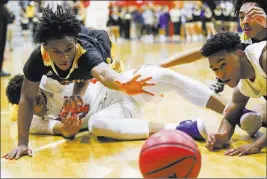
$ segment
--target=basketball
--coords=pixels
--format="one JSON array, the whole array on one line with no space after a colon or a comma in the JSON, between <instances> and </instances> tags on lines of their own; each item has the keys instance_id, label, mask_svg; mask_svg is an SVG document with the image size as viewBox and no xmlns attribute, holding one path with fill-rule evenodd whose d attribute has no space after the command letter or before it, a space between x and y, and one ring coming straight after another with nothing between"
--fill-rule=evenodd
<instances>
[{"instance_id":1,"label":"basketball","mask_svg":"<svg viewBox=\"0 0 267 179\"><path fill-rule=\"evenodd\" d=\"M200 172L201 162L201 154L196 143L195 143L194 139L185 133L177 130L166 130L154 134L147 139L144 144L141 150L139 158L139 167L142 174L144 178L196 178Z\"/></svg>"}]
</instances>

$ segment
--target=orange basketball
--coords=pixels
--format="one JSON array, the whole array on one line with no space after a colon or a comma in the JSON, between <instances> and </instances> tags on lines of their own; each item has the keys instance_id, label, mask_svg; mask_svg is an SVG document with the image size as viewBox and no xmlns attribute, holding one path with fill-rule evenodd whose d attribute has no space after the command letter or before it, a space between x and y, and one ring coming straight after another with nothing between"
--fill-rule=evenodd
<instances>
[{"instance_id":1,"label":"orange basketball","mask_svg":"<svg viewBox=\"0 0 267 179\"><path fill-rule=\"evenodd\" d=\"M201 155L197 145L194 140L194 139L185 133L177 130L166 130L154 134L147 139L144 144L141 150L139 158L139 167L142 174L144 178L196 178L200 172L201 164Z\"/></svg>"}]
</instances>

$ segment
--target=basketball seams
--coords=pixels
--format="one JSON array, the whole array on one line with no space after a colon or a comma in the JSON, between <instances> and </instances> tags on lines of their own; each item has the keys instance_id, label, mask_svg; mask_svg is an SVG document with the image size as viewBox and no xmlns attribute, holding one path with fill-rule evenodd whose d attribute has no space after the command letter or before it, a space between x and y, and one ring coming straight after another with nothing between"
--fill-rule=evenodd
<instances>
[{"instance_id":1,"label":"basketball seams","mask_svg":"<svg viewBox=\"0 0 267 179\"><path fill-rule=\"evenodd\" d=\"M188 176L191 172L195 164L195 162L197 159L193 156L185 156L187 157L182 157L184 158L179 159L174 162L163 167L159 169L157 169L153 171L147 173L144 175L148 175L153 174L168 168L173 166L174 165L175 165L180 162L187 159L188 158L192 158L193 160L193 162L190 168L185 177L189 177Z\"/></svg>"},{"instance_id":2,"label":"basketball seams","mask_svg":"<svg viewBox=\"0 0 267 179\"><path fill-rule=\"evenodd\" d=\"M139 167L141 172L145 178L156 177L170 175L170 178L172 178L171 174L174 172L175 176L177 175L182 178L195 177L199 174L201 163L201 154L199 150L198 146L195 142L195 140L182 131L176 130L163 131L155 135L150 136L144 144L140 152L139 157ZM166 156L168 160L163 160L166 162L161 161L160 158L165 158ZM167 155L162 155L165 151ZM152 163L157 162L150 166L151 161ZM159 154L159 160L156 159Z\"/></svg>"},{"instance_id":3,"label":"basketball seams","mask_svg":"<svg viewBox=\"0 0 267 179\"><path fill-rule=\"evenodd\" d=\"M192 148L187 145L185 145L181 143L159 143L161 144L156 144L152 146L150 146L140 151L142 152L139 154L141 154L149 150L150 149L160 146L164 145L175 146L181 146L196 153L200 153L198 151Z\"/></svg>"}]
</instances>

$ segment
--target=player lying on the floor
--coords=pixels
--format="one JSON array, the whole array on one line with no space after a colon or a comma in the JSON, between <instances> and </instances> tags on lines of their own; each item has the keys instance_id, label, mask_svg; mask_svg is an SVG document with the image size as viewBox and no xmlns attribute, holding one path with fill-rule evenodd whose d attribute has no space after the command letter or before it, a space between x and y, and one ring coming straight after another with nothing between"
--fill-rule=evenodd
<instances>
[{"instance_id":1,"label":"player lying on the floor","mask_svg":"<svg viewBox=\"0 0 267 179\"><path fill-rule=\"evenodd\" d=\"M243 33L240 37L242 44L242 49L244 50L246 46L250 44L255 43L262 41L267 40L267 35L266 31L267 25L266 26L267 18L266 14L267 12L267 0L235 0L234 5L235 3L234 9L235 15L239 17L240 25L243 31ZM201 54L200 48L194 48L180 53L178 53L165 60L160 63L160 66L166 68L174 66L179 65L190 63L205 58ZM223 92L224 88L224 84L220 79L216 79L215 83L209 87L217 93Z\"/></svg>"},{"instance_id":2,"label":"player lying on the floor","mask_svg":"<svg viewBox=\"0 0 267 179\"><path fill-rule=\"evenodd\" d=\"M261 118L250 122L246 122L239 120L242 112L250 98L259 98L263 97L267 99L266 79L267 63L266 59L267 53L267 41L252 44L242 51L241 42L238 34L230 32L222 32L211 37L202 48L202 54L208 58L210 67L215 73L217 77L223 81L234 90L231 101L230 102L225 110L224 117L221 123L218 133L209 135L206 146L210 150L217 148L222 148L228 143L232 136L236 125L238 125L242 128L248 131L249 135L254 135L261 126L266 127L266 102L261 108ZM225 154L228 155L241 155L239 156L260 152L266 145L266 131L265 134L255 141L254 143L228 150Z\"/></svg>"},{"instance_id":3,"label":"player lying on the floor","mask_svg":"<svg viewBox=\"0 0 267 179\"><path fill-rule=\"evenodd\" d=\"M211 90L204 85L187 77L181 75L173 71L155 66L150 65L141 67L136 70L131 70L121 74L126 80L130 79L137 74L145 78L150 75L154 76L151 82L156 84L144 87L144 90L156 94L153 96L146 94L141 94L133 96L129 96L121 92L109 89L99 82L91 82L88 87L83 100L85 105L89 104L90 108L89 112L84 110L83 113L88 113L81 121L75 117L65 117L63 110L68 106L75 106L73 107L68 107L70 109L79 106L74 99L70 104L67 100L63 100L64 96L70 96L73 88L72 84L65 86L52 79L48 78L44 76L40 84L40 89L35 102L34 108L35 114L31 125L30 132L40 134L58 134L66 137L70 137L76 134L80 129L89 127L89 129L94 135L112 138L121 140L145 139L151 134L161 130L170 129L176 129L184 131L196 140L204 140L206 133L204 123L200 120L189 120L173 124L162 124L149 122L143 119L142 106L149 102L158 102L163 99L162 94L172 90L198 106L206 107L204 106L212 94ZM7 88L7 94L9 102L16 105L20 99L20 93L23 75L11 79ZM14 153L9 153L5 158L15 158ZM24 152L17 155L18 158L22 154L28 154ZM62 105L65 108L62 110Z\"/></svg>"}]
</instances>

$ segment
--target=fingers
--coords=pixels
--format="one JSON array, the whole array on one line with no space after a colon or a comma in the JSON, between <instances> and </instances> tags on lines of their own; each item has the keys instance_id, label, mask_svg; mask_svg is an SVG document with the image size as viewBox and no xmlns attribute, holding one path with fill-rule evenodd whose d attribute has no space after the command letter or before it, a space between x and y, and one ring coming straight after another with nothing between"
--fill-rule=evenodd
<instances>
[{"instance_id":1,"label":"fingers","mask_svg":"<svg viewBox=\"0 0 267 179\"><path fill-rule=\"evenodd\" d=\"M238 155L239 157L244 156L248 154L247 151L243 151Z\"/></svg>"},{"instance_id":2,"label":"fingers","mask_svg":"<svg viewBox=\"0 0 267 179\"><path fill-rule=\"evenodd\" d=\"M63 107L63 109L60 114L61 118L63 116L67 116L68 112L77 113L81 112L82 108L83 110L84 103L82 98L80 97L82 96L70 96L69 100L68 97L65 97Z\"/></svg>"},{"instance_id":3,"label":"fingers","mask_svg":"<svg viewBox=\"0 0 267 179\"><path fill-rule=\"evenodd\" d=\"M137 82L141 83L141 84L146 82L152 79L152 77L148 77L144 79ZM140 76L141 76L141 75L140 74Z\"/></svg>"},{"instance_id":4,"label":"fingers","mask_svg":"<svg viewBox=\"0 0 267 179\"><path fill-rule=\"evenodd\" d=\"M139 75L134 76L132 80L130 81L137 81L137 79L141 77L140 73Z\"/></svg>"},{"instance_id":5,"label":"fingers","mask_svg":"<svg viewBox=\"0 0 267 179\"><path fill-rule=\"evenodd\" d=\"M81 97L82 96L76 96L76 100L77 100L79 106L83 106L84 105L83 100Z\"/></svg>"},{"instance_id":6,"label":"fingers","mask_svg":"<svg viewBox=\"0 0 267 179\"><path fill-rule=\"evenodd\" d=\"M65 130L69 130L67 129L69 128L72 116L68 117L67 117L64 122L63 127Z\"/></svg>"},{"instance_id":7,"label":"fingers","mask_svg":"<svg viewBox=\"0 0 267 179\"><path fill-rule=\"evenodd\" d=\"M72 129L75 127L75 123L76 121L74 117L73 115L71 118L69 118L68 122L69 120L68 125L68 126L71 130Z\"/></svg>"},{"instance_id":8,"label":"fingers","mask_svg":"<svg viewBox=\"0 0 267 179\"><path fill-rule=\"evenodd\" d=\"M120 89L123 85L120 81L116 80L114 80L115 85L117 85Z\"/></svg>"},{"instance_id":9,"label":"fingers","mask_svg":"<svg viewBox=\"0 0 267 179\"><path fill-rule=\"evenodd\" d=\"M4 155L3 154L2 158L5 158L10 154L8 153Z\"/></svg>"},{"instance_id":10,"label":"fingers","mask_svg":"<svg viewBox=\"0 0 267 179\"><path fill-rule=\"evenodd\" d=\"M154 96L156 94L143 90L142 91L142 92L151 96Z\"/></svg>"},{"instance_id":11,"label":"fingers","mask_svg":"<svg viewBox=\"0 0 267 179\"><path fill-rule=\"evenodd\" d=\"M251 16L247 18L249 20L247 21L252 21L253 20L260 24L264 21L266 21L266 17L264 18L265 17L261 14L252 14Z\"/></svg>"},{"instance_id":12,"label":"fingers","mask_svg":"<svg viewBox=\"0 0 267 179\"><path fill-rule=\"evenodd\" d=\"M19 152L16 154L16 155L15 159L18 160L21 156Z\"/></svg>"},{"instance_id":13,"label":"fingers","mask_svg":"<svg viewBox=\"0 0 267 179\"><path fill-rule=\"evenodd\" d=\"M76 112L79 108L79 106L78 102L74 96L71 96L70 99L71 104L71 108L72 112Z\"/></svg>"},{"instance_id":14,"label":"fingers","mask_svg":"<svg viewBox=\"0 0 267 179\"><path fill-rule=\"evenodd\" d=\"M246 16L248 19L249 20L254 19L256 17L264 18L264 16L266 20L266 14L262 11L253 10L249 12L246 14Z\"/></svg>"},{"instance_id":15,"label":"fingers","mask_svg":"<svg viewBox=\"0 0 267 179\"><path fill-rule=\"evenodd\" d=\"M8 159L11 160L15 158L17 153L16 152L12 152L14 153L11 153ZM18 153L19 155L19 152Z\"/></svg>"},{"instance_id":16,"label":"fingers","mask_svg":"<svg viewBox=\"0 0 267 179\"><path fill-rule=\"evenodd\" d=\"M206 143L205 147L210 150L213 150L214 143L211 138L211 135L209 135L207 141L206 139Z\"/></svg>"},{"instance_id":17,"label":"fingers","mask_svg":"<svg viewBox=\"0 0 267 179\"><path fill-rule=\"evenodd\" d=\"M216 141L215 135L210 135L210 139L213 145Z\"/></svg>"},{"instance_id":18,"label":"fingers","mask_svg":"<svg viewBox=\"0 0 267 179\"><path fill-rule=\"evenodd\" d=\"M65 123L66 119L66 117L61 117L61 122L64 123Z\"/></svg>"},{"instance_id":19,"label":"fingers","mask_svg":"<svg viewBox=\"0 0 267 179\"><path fill-rule=\"evenodd\" d=\"M252 13L264 13L264 10L261 8L255 6L251 6L249 10L246 12L246 16L250 15Z\"/></svg>"},{"instance_id":20,"label":"fingers","mask_svg":"<svg viewBox=\"0 0 267 179\"><path fill-rule=\"evenodd\" d=\"M154 83L147 83L143 84L143 86L154 86L156 84Z\"/></svg>"},{"instance_id":21,"label":"fingers","mask_svg":"<svg viewBox=\"0 0 267 179\"><path fill-rule=\"evenodd\" d=\"M225 153L225 155L233 156L238 154L242 152L242 149L240 148L235 148L233 149L227 150Z\"/></svg>"},{"instance_id":22,"label":"fingers","mask_svg":"<svg viewBox=\"0 0 267 179\"><path fill-rule=\"evenodd\" d=\"M30 149L29 148L27 152L30 157L32 157L32 150Z\"/></svg>"},{"instance_id":23,"label":"fingers","mask_svg":"<svg viewBox=\"0 0 267 179\"><path fill-rule=\"evenodd\" d=\"M9 158L11 154L12 153L7 153L9 154L6 154L4 158L6 159L10 159Z\"/></svg>"},{"instance_id":24,"label":"fingers","mask_svg":"<svg viewBox=\"0 0 267 179\"><path fill-rule=\"evenodd\" d=\"M68 97L65 97L63 105L63 108L68 111L69 111L71 107L70 100L69 101Z\"/></svg>"}]
</instances>

